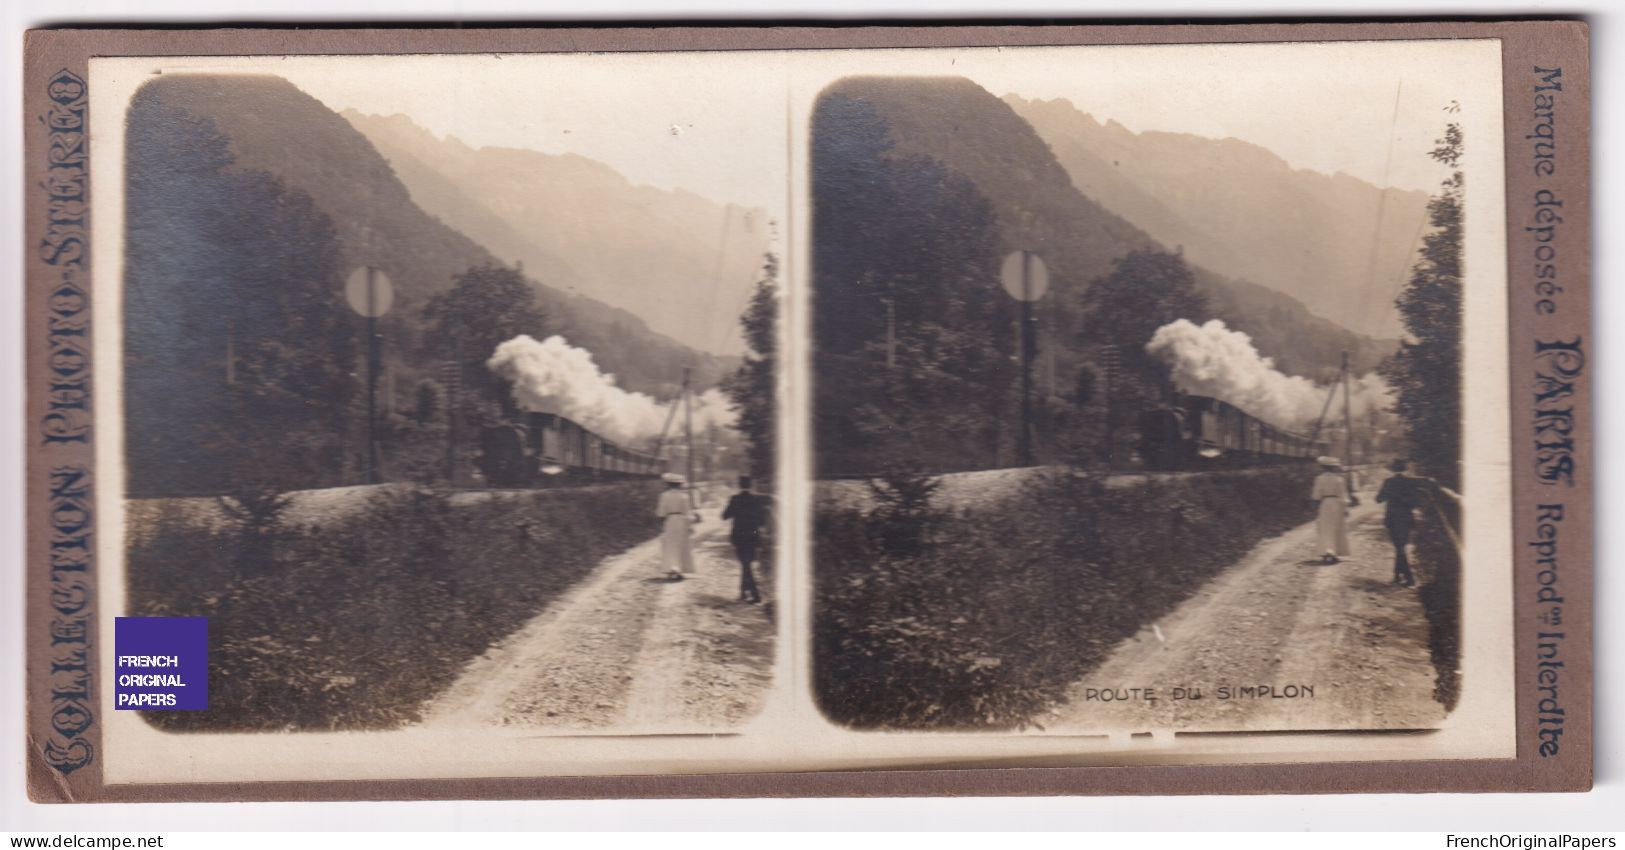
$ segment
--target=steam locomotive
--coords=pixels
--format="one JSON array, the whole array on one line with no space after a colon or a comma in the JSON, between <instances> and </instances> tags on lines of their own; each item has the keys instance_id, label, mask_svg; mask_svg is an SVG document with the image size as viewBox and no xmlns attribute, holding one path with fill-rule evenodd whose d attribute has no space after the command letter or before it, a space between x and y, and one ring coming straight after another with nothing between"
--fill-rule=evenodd
<instances>
[{"instance_id":1,"label":"steam locomotive","mask_svg":"<svg viewBox=\"0 0 1625 850\"><path fill-rule=\"evenodd\" d=\"M1158 470L1183 470L1308 461L1328 453L1328 442L1274 426L1221 399L1197 395L1181 395L1172 404L1142 411L1139 423L1139 452L1147 468Z\"/></svg>"},{"instance_id":2,"label":"steam locomotive","mask_svg":"<svg viewBox=\"0 0 1625 850\"><path fill-rule=\"evenodd\" d=\"M531 412L523 415L519 421L483 427L480 432L480 454L474 462L488 485L495 487L526 487L658 476L667 470L667 462L657 456L633 450L617 444L558 414Z\"/></svg>"}]
</instances>

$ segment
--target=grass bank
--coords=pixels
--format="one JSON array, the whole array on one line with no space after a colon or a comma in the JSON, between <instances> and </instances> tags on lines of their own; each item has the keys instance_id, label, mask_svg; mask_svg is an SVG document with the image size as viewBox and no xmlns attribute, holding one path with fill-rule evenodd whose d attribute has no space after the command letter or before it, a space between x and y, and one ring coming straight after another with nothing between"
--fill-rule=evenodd
<instances>
[{"instance_id":1,"label":"grass bank","mask_svg":"<svg viewBox=\"0 0 1625 850\"><path fill-rule=\"evenodd\" d=\"M478 503L452 505L442 493L414 488L382 490L326 524L306 525L282 520L273 499L259 505L226 505L226 522L202 518L196 510L181 504L132 512L128 574L130 616L208 616L210 648L209 711L147 713L148 720L169 730L374 729L395 727L418 719L420 707L452 681L467 662L519 627L606 557L657 535L652 509L658 485L640 482L570 490L509 493Z\"/></svg>"},{"instance_id":2,"label":"grass bank","mask_svg":"<svg viewBox=\"0 0 1625 850\"><path fill-rule=\"evenodd\" d=\"M1116 643L1169 611L1262 540L1313 518L1307 495L1314 470L1284 468L1149 480L1134 487L1111 487L1099 479L1061 473L1039 476L1012 496L957 512L933 509L911 481L871 512L825 504L815 515L814 688L821 708L833 721L856 728L1021 728L1062 699L1068 687L1099 664Z\"/></svg>"}]
</instances>

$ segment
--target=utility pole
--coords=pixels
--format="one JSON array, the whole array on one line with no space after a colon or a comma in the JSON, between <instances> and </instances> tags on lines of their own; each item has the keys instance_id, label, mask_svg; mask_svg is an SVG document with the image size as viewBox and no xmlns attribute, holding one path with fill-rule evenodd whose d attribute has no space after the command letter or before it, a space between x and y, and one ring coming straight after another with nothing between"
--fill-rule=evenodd
<instances>
[{"instance_id":1,"label":"utility pole","mask_svg":"<svg viewBox=\"0 0 1625 850\"><path fill-rule=\"evenodd\" d=\"M374 484L379 482L376 411L376 395L380 362L380 349L378 337L376 305L376 270L369 266L366 270L367 281L366 286L367 311L366 316L366 332L368 344L367 357L368 368L367 383L367 483Z\"/></svg>"},{"instance_id":2,"label":"utility pole","mask_svg":"<svg viewBox=\"0 0 1625 850\"><path fill-rule=\"evenodd\" d=\"M884 301L886 309L887 322L886 363L888 371L894 371L896 366L896 319L895 298L889 295Z\"/></svg>"},{"instance_id":3,"label":"utility pole","mask_svg":"<svg viewBox=\"0 0 1625 850\"><path fill-rule=\"evenodd\" d=\"M225 373L225 380L228 385L234 385L236 381L235 333L234 322L230 317L226 319Z\"/></svg>"},{"instance_id":4,"label":"utility pole","mask_svg":"<svg viewBox=\"0 0 1625 850\"><path fill-rule=\"evenodd\" d=\"M446 450L446 475L448 486L454 489L457 485L457 426L460 410L460 391L462 364L461 357L461 346L459 341L454 348L455 356L453 360L443 363L441 368L442 382L446 389L447 443Z\"/></svg>"},{"instance_id":5,"label":"utility pole","mask_svg":"<svg viewBox=\"0 0 1625 850\"><path fill-rule=\"evenodd\" d=\"M1344 395L1345 437L1345 468L1351 493L1353 488L1353 477L1352 468L1354 463L1353 450L1353 432L1351 410L1349 354L1345 349L1342 353L1341 370L1341 377Z\"/></svg>"},{"instance_id":6,"label":"utility pole","mask_svg":"<svg viewBox=\"0 0 1625 850\"><path fill-rule=\"evenodd\" d=\"M692 411L691 370L688 366L684 368L681 395L684 407L685 428L686 459L689 499L691 508L697 509L694 453L694 448L692 424Z\"/></svg>"},{"instance_id":7,"label":"utility pole","mask_svg":"<svg viewBox=\"0 0 1625 850\"><path fill-rule=\"evenodd\" d=\"M389 279L382 271L368 265L353 271L346 280L345 294L351 308L366 319L367 357L366 482L372 485L379 482L379 459L376 435L376 388L380 366L380 346L378 318L388 312L393 302L393 291Z\"/></svg>"},{"instance_id":8,"label":"utility pole","mask_svg":"<svg viewBox=\"0 0 1625 850\"><path fill-rule=\"evenodd\" d=\"M654 454L658 460L666 460L665 453L667 442L667 436L676 414L682 400L680 393L680 397L672 402L658 438L655 444ZM666 471L671 472L669 464Z\"/></svg>"},{"instance_id":9,"label":"utility pole","mask_svg":"<svg viewBox=\"0 0 1625 850\"><path fill-rule=\"evenodd\" d=\"M1119 348L1114 344L1109 344L1103 347L1101 358L1105 421L1105 445L1106 465L1109 470L1115 468L1116 452L1115 442L1116 436L1116 403L1121 365Z\"/></svg>"},{"instance_id":10,"label":"utility pole","mask_svg":"<svg viewBox=\"0 0 1625 850\"><path fill-rule=\"evenodd\" d=\"M1328 385L1327 395L1311 435L1311 440L1317 440L1324 427L1333 402L1340 386L1344 389L1345 401L1345 426L1347 426L1348 408L1347 376L1348 370L1348 351L1343 351L1339 375ZM1344 451L1347 456L1347 444ZM1353 459L1345 457L1346 461Z\"/></svg>"},{"instance_id":11,"label":"utility pole","mask_svg":"<svg viewBox=\"0 0 1625 850\"><path fill-rule=\"evenodd\" d=\"M1032 441L1033 422L1032 399L1032 363L1036 350L1036 341L1032 327L1033 317L1031 300L1026 296L1019 301L1020 319L1020 337L1022 364L1021 369L1021 406L1022 426L1019 443L1020 466L1032 466ZM1023 268L1023 284L1024 292L1030 291L1027 269ZM1024 267L1031 256L1023 252Z\"/></svg>"},{"instance_id":12,"label":"utility pole","mask_svg":"<svg viewBox=\"0 0 1625 850\"><path fill-rule=\"evenodd\" d=\"M1047 342L1046 346L1048 381L1048 391L1047 396L1049 401L1053 406L1059 397L1058 390L1058 380L1056 358L1057 345L1055 339L1055 321L1052 314L1047 330Z\"/></svg>"},{"instance_id":13,"label":"utility pole","mask_svg":"<svg viewBox=\"0 0 1625 850\"><path fill-rule=\"evenodd\" d=\"M1018 438L1018 466L1031 466L1033 462L1033 415L1031 399L1032 366L1037 350L1037 340L1034 331L1033 302L1043 297L1048 289L1048 269L1041 257L1031 251L1019 250L1007 255L1001 266L1000 277L1006 292L1019 303L1019 335L1021 366L1021 428Z\"/></svg>"}]
</instances>

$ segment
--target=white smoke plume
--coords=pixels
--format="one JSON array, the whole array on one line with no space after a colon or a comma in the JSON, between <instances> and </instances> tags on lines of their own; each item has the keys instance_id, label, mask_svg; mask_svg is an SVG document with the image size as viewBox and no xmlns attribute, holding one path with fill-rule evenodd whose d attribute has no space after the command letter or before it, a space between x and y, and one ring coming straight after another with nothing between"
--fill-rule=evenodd
<instances>
[{"instance_id":1,"label":"white smoke plume","mask_svg":"<svg viewBox=\"0 0 1625 850\"><path fill-rule=\"evenodd\" d=\"M1301 377L1286 375L1274 368L1273 360L1260 354L1246 333L1228 329L1221 320L1211 320L1200 326L1182 318L1157 329L1145 350L1160 357L1171 367L1174 381L1183 391L1222 399L1259 418L1287 428L1302 429L1311 426L1320 413L1330 388ZM1390 404L1389 388L1378 374L1372 373L1351 382L1352 412L1361 417L1374 405L1383 410ZM1342 398L1337 399L1327 419L1342 420Z\"/></svg>"},{"instance_id":2,"label":"white smoke plume","mask_svg":"<svg viewBox=\"0 0 1625 850\"><path fill-rule=\"evenodd\" d=\"M559 414L620 444L642 446L659 436L670 411L670 405L643 393L628 391L616 385L614 375L602 372L588 350L572 346L561 336L554 335L541 342L525 334L499 344L486 366L496 374L512 382L515 402L524 410ZM728 399L716 389L709 389L693 397L692 424L697 433L713 425L725 428L733 428L736 416ZM666 439L673 440L683 429L683 411L679 409Z\"/></svg>"}]
</instances>

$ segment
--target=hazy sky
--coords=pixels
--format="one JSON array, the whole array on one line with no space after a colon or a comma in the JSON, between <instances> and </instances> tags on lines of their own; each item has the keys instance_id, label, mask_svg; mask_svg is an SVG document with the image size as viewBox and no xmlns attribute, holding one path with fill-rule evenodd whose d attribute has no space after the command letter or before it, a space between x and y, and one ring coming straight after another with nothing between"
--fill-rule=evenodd
<instances>
[{"instance_id":1,"label":"hazy sky","mask_svg":"<svg viewBox=\"0 0 1625 850\"><path fill-rule=\"evenodd\" d=\"M773 209L783 204L786 184L786 129L806 117L788 115L786 93L799 105L828 82L848 74L966 75L999 96L1013 92L1029 98L1065 98L1098 119L1113 119L1135 131L1163 130L1241 139L1269 148L1294 166L1327 173L1343 171L1376 184L1432 191L1443 173L1425 154L1447 120L1446 105L1462 97L1464 75L1499 74L1498 44L1460 41L1301 44L802 52L798 53L625 54L432 57L303 57L254 63L290 79L334 109L352 108L375 114L404 113L439 135L455 135L469 144L520 147L554 153L573 152L605 162L635 181L665 188L682 187L711 198Z\"/></svg>"},{"instance_id":2,"label":"hazy sky","mask_svg":"<svg viewBox=\"0 0 1625 850\"><path fill-rule=\"evenodd\" d=\"M684 188L711 199L777 210L784 205L786 164L786 82L779 56L762 54L599 54L503 56L289 59L272 69L336 110L347 108L380 115L402 113L438 135L452 135L471 145L525 148L551 153L576 153L608 164L633 181L668 189Z\"/></svg>"},{"instance_id":3,"label":"hazy sky","mask_svg":"<svg viewBox=\"0 0 1625 850\"><path fill-rule=\"evenodd\" d=\"M1232 137L1264 146L1294 166L1329 174L1342 171L1377 185L1433 191L1443 176L1441 168L1425 155L1451 118L1444 110L1452 101L1468 97L1463 75L1493 74L1492 89L1499 91L1499 45L1493 41L1367 42L1310 44L1113 47L1067 53L1048 49L1026 62L1003 61L1014 50L958 56L954 66L995 94L1017 93L1029 98L1064 98L1101 120L1112 119L1134 131L1165 130L1216 138Z\"/></svg>"}]
</instances>

